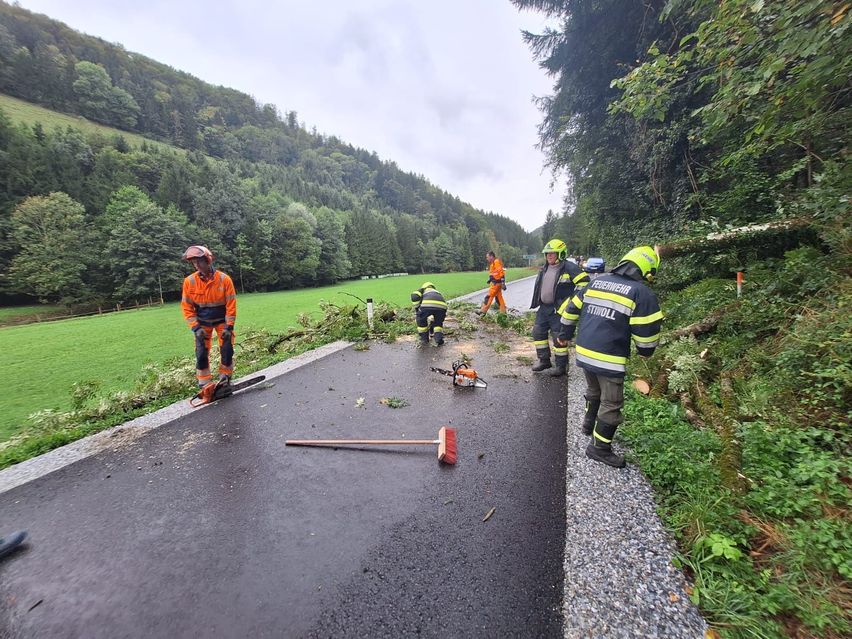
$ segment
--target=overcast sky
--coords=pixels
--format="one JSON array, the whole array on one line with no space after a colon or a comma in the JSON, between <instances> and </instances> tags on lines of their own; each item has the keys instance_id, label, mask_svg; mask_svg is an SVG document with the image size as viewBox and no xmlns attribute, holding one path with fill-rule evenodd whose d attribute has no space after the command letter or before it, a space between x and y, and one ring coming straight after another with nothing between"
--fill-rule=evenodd
<instances>
[{"instance_id":1,"label":"overcast sky","mask_svg":"<svg viewBox=\"0 0 852 639\"><path fill-rule=\"evenodd\" d=\"M76 30L113 42L214 84L238 89L277 107L282 114L294 110L306 126L377 153L382 159L395 161L402 170L418 173L478 208L507 216L531 231L543 223L547 210L561 211L565 183L561 179L552 191L542 152L535 149L540 114L532 97L550 94L552 81L538 68L521 37L521 29L542 32L545 18L535 13L519 13L508 0L78 0L18 0L23 8L58 19Z\"/></svg>"}]
</instances>

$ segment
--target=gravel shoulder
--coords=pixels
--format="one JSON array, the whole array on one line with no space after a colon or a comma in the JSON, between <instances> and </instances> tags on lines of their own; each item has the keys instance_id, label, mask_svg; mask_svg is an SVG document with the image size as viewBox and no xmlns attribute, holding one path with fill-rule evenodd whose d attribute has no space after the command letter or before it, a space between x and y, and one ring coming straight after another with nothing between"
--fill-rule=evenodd
<instances>
[{"instance_id":1,"label":"gravel shoulder","mask_svg":"<svg viewBox=\"0 0 852 639\"><path fill-rule=\"evenodd\" d=\"M686 594L684 574L671 563L676 545L664 529L656 511L653 492L639 468L629 463L625 469L615 469L590 460L584 455L589 438L582 434L579 427L585 408L583 375L572 360L568 388L566 487L566 538L564 562L564 638L571 639L594 637L625 638L698 639L705 636L707 624ZM616 438L615 449L624 453Z\"/></svg>"}]
</instances>

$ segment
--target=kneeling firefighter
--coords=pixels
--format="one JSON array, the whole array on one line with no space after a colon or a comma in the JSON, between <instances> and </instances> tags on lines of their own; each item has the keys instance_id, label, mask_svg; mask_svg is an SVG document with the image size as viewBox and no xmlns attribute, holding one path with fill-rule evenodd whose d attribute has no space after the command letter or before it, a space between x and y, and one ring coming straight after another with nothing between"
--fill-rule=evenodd
<instances>
[{"instance_id":1,"label":"kneeling firefighter","mask_svg":"<svg viewBox=\"0 0 852 639\"><path fill-rule=\"evenodd\" d=\"M447 310L447 303L442 295L431 282L425 282L421 287L411 293L412 306L415 310L416 324L421 345L429 344L430 335L434 335L434 342L438 347L444 343L443 330L443 324ZM429 320L430 315L432 319L432 324L430 329Z\"/></svg>"},{"instance_id":2,"label":"kneeling firefighter","mask_svg":"<svg viewBox=\"0 0 852 639\"><path fill-rule=\"evenodd\" d=\"M201 389L213 380L209 364L209 356L213 332L217 334L220 352L219 381L229 382L234 370L234 328L236 317L236 295L234 285L230 276L212 266L213 255L207 247L196 245L189 247L183 255L183 259L192 263L197 271L186 277L183 282L181 306L186 321L195 338L196 372L198 385Z\"/></svg>"},{"instance_id":3,"label":"kneeling firefighter","mask_svg":"<svg viewBox=\"0 0 852 639\"><path fill-rule=\"evenodd\" d=\"M559 311L562 326L559 341L567 346L579 325L575 353L576 363L584 372L586 383L586 413L581 427L584 434L593 436L585 452L589 458L619 468L624 466L624 458L612 452L611 444L618 425L623 422L624 380L632 339L640 356L651 357L658 343L663 316L656 296L644 282L652 282L660 264L660 259L655 249L647 245L631 249L610 273L601 275L563 304Z\"/></svg>"},{"instance_id":4,"label":"kneeling firefighter","mask_svg":"<svg viewBox=\"0 0 852 639\"><path fill-rule=\"evenodd\" d=\"M560 317L557 312L562 303L573 295L576 287L585 286L589 281L589 276L575 263L567 259L567 246L561 239L551 239L542 250L545 255L546 263L541 269L536 279L530 308L538 308L532 333L538 361L531 369L535 372L540 372L551 368L551 351L548 339L549 332L554 344L555 366L548 374L558 377L566 374L568 365L568 347L557 343L556 338L561 330Z\"/></svg>"}]
</instances>

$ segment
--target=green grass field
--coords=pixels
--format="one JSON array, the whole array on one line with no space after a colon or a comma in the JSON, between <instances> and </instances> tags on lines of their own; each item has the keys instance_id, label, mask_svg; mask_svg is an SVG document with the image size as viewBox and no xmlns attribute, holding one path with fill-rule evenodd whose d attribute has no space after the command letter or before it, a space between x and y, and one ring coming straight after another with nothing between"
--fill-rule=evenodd
<instances>
[{"instance_id":1,"label":"green grass field","mask_svg":"<svg viewBox=\"0 0 852 639\"><path fill-rule=\"evenodd\" d=\"M0 328L0 350L7 361L3 392L0 396L0 441L6 440L22 428L29 413L48 408L66 410L71 407L70 391L74 382L98 382L103 392L129 389L145 364L166 362L176 357L191 357L193 350L192 337L185 325L178 303L87 317ZM299 313L319 314L317 303L322 299L339 304L351 304L358 301L344 293L406 307L410 304L409 293L426 280L432 281L448 299L483 288L487 274L483 272L423 275L351 281L328 287L238 296L237 344L241 330L249 328L281 332L297 324ZM517 268L508 270L508 280L514 280L532 274L528 269ZM238 377L249 371L241 371L237 349L236 371ZM31 311L39 307L25 307Z\"/></svg>"},{"instance_id":2,"label":"green grass field","mask_svg":"<svg viewBox=\"0 0 852 639\"><path fill-rule=\"evenodd\" d=\"M123 136L130 146L139 147L143 142L148 145L183 153L185 151L164 143L149 139L137 134L131 133L93 122L81 116L60 113L4 94L0 94L0 107L13 122L25 124L31 126L39 121L46 130L51 130L57 128L64 129L69 126L80 130L85 134L99 134L108 138L118 135Z\"/></svg>"}]
</instances>

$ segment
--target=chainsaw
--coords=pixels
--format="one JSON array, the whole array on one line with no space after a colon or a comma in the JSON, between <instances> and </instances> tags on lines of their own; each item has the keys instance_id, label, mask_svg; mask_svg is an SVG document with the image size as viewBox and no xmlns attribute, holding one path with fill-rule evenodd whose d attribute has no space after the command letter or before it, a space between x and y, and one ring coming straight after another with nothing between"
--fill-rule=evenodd
<instances>
[{"instance_id":1,"label":"chainsaw","mask_svg":"<svg viewBox=\"0 0 852 639\"><path fill-rule=\"evenodd\" d=\"M265 375L261 375L256 377L248 379L232 384L227 380L223 380L206 384L196 395L189 400L190 405L195 408L222 399L229 397L235 392L252 386L265 380Z\"/></svg>"},{"instance_id":2,"label":"chainsaw","mask_svg":"<svg viewBox=\"0 0 852 639\"><path fill-rule=\"evenodd\" d=\"M449 370L433 367L431 367L431 371L453 377L453 386L487 388L487 382L478 376L475 370L471 369L468 365L461 360L459 360L453 363L453 369Z\"/></svg>"}]
</instances>

